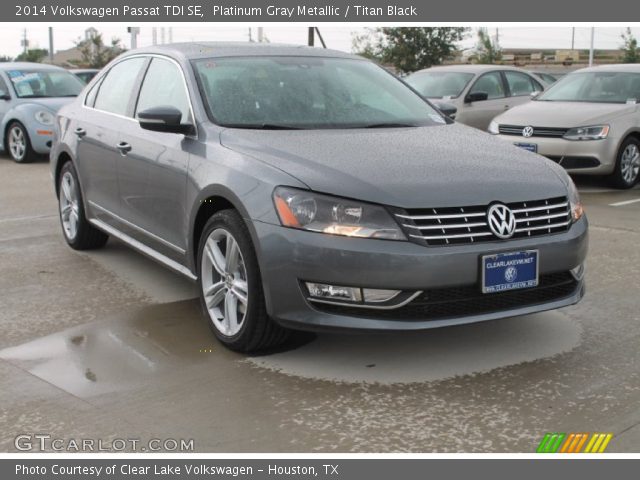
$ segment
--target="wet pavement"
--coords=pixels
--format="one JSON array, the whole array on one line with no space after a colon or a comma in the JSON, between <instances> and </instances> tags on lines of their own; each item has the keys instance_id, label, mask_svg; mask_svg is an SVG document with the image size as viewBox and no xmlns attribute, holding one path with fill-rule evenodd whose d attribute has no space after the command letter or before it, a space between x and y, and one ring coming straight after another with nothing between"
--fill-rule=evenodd
<instances>
[{"instance_id":1,"label":"wet pavement","mask_svg":"<svg viewBox=\"0 0 640 480\"><path fill-rule=\"evenodd\" d=\"M196 452L533 452L546 431L614 432L608 451L640 451L640 287L640 187L628 192L610 191L601 180L578 179L592 227L587 296L578 306L530 316L418 333L365 335L301 335L280 353L249 357L227 351L215 342L200 312L194 285L114 241L98 252L76 253L65 246L60 232L47 164L17 165L0 156L0 444L0 451L14 451L16 435L45 433L63 439L97 438L107 444L115 438L193 439Z\"/></svg>"}]
</instances>

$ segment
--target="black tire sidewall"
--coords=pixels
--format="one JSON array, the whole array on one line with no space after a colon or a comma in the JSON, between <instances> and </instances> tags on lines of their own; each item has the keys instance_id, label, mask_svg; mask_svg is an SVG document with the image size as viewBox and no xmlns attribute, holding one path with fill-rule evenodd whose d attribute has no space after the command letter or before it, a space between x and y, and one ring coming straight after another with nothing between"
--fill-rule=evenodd
<instances>
[{"instance_id":1,"label":"black tire sidewall","mask_svg":"<svg viewBox=\"0 0 640 480\"><path fill-rule=\"evenodd\" d=\"M90 227L87 220L86 221L82 190L80 185L75 167L71 161L67 161L61 168L58 180L58 215L65 240L72 248L78 248L81 239L86 229ZM68 172L71 174L74 180L77 191L78 199L78 223L75 237L72 241L66 235L62 221L62 216L60 206L60 199L63 194L61 184L65 173Z\"/></svg>"},{"instance_id":2,"label":"black tire sidewall","mask_svg":"<svg viewBox=\"0 0 640 480\"><path fill-rule=\"evenodd\" d=\"M197 260L198 285L201 305L209 326L218 340L234 350L245 350L250 348L250 343L260 322L268 321L266 318L264 297L259 267L253 244L248 229L240 215L235 210L223 210L213 215L206 224L199 241ZM240 249L247 273L248 295L248 308L241 329L233 336L227 336L220 332L213 323L204 299L202 284L202 258L206 239L216 228L222 228L228 231L235 239Z\"/></svg>"},{"instance_id":3,"label":"black tire sidewall","mask_svg":"<svg viewBox=\"0 0 640 480\"><path fill-rule=\"evenodd\" d=\"M32 148L30 138L28 133L26 129L23 124L17 121L13 121L8 127L5 140L6 150L13 161L17 163L29 163L34 159L35 154ZM25 139L25 152L22 159L16 159L13 155L9 146L9 138L11 130L17 127L21 129Z\"/></svg>"}]
</instances>

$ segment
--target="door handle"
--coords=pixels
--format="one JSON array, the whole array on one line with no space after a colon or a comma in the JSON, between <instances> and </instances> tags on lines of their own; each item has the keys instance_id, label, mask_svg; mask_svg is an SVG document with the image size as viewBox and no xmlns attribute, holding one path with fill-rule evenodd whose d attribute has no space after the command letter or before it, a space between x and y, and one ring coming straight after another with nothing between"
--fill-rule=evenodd
<instances>
[{"instance_id":1,"label":"door handle","mask_svg":"<svg viewBox=\"0 0 640 480\"><path fill-rule=\"evenodd\" d=\"M78 138L82 138L82 137L86 136L87 132L83 128L79 127L77 128L76 128L74 132Z\"/></svg>"},{"instance_id":2,"label":"door handle","mask_svg":"<svg viewBox=\"0 0 640 480\"><path fill-rule=\"evenodd\" d=\"M132 149L131 145L125 142L120 142L116 147L120 152L123 156L130 152Z\"/></svg>"}]
</instances>

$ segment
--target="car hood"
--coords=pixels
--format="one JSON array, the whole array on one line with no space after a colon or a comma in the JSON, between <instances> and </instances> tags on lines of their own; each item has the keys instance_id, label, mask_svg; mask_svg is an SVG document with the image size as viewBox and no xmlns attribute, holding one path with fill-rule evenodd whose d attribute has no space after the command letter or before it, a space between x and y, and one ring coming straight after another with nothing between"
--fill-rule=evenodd
<instances>
[{"instance_id":1,"label":"car hood","mask_svg":"<svg viewBox=\"0 0 640 480\"><path fill-rule=\"evenodd\" d=\"M456 123L442 126L388 129L313 130L275 131L232 129L221 131L220 142L228 148L267 163L291 175L316 191L404 208L439 207L487 204L493 201L510 202L549 198L567 194L564 182L543 157L525 151L480 131Z\"/></svg>"},{"instance_id":2,"label":"car hood","mask_svg":"<svg viewBox=\"0 0 640 480\"><path fill-rule=\"evenodd\" d=\"M494 119L497 123L510 125L565 128L594 125L600 123L604 123L616 117L636 110L637 105L600 103L541 101L532 101L507 111Z\"/></svg>"},{"instance_id":3,"label":"car hood","mask_svg":"<svg viewBox=\"0 0 640 480\"><path fill-rule=\"evenodd\" d=\"M59 109L75 100L76 97L54 97L52 98L36 98L30 99L26 98L21 100L20 104L29 104L47 108L53 112L57 112Z\"/></svg>"}]
</instances>

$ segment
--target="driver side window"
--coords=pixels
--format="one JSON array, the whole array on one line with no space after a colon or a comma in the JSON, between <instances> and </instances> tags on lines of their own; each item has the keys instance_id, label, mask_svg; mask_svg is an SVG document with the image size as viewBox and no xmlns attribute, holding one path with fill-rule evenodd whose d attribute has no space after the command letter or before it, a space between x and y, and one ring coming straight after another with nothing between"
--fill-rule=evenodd
<instances>
[{"instance_id":1,"label":"driver side window","mask_svg":"<svg viewBox=\"0 0 640 480\"><path fill-rule=\"evenodd\" d=\"M471 88L469 94L482 92L488 94L487 100L497 99L506 97L504 86L501 74L500 72L490 72L482 75Z\"/></svg>"},{"instance_id":2,"label":"driver side window","mask_svg":"<svg viewBox=\"0 0 640 480\"><path fill-rule=\"evenodd\" d=\"M155 107L165 107L169 106L177 109L182 113L181 124L188 124L192 123L189 100L182 74L178 67L173 62L161 58L155 57L152 61L145 76L140 92L136 109L136 117L139 112Z\"/></svg>"}]
</instances>

